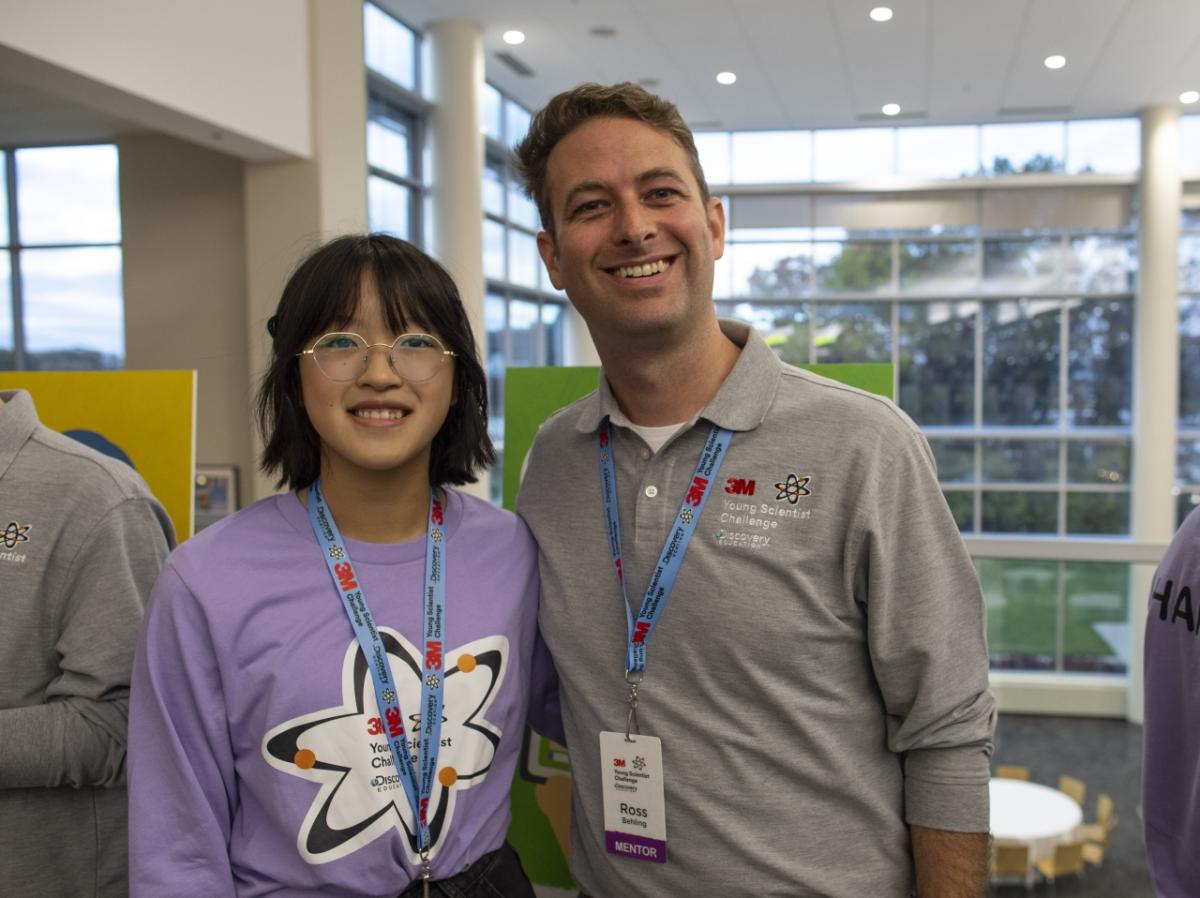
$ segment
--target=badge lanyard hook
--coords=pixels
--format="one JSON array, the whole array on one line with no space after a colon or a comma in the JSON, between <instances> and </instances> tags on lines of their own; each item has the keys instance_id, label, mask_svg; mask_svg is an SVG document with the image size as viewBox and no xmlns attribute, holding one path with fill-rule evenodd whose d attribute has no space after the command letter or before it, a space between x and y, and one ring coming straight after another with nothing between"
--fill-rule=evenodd
<instances>
[{"instance_id":1,"label":"badge lanyard hook","mask_svg":"<svg viewBox=\"0 0 1200 898\"><path fill-rule=\"evenodd\" d=\"M625 733L625 741L631 743L636 741L630 735L640 735L640 731L637 714L638 706L638 690L644 675L644 670L625 670L625 679L630 688L627 700L629 708Z\"/></svg>"}]
</instances>

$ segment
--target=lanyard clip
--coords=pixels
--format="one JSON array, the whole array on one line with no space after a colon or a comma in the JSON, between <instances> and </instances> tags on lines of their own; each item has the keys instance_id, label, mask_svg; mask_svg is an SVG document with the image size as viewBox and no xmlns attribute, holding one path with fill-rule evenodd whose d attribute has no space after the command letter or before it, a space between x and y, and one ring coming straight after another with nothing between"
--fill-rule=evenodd
<instances>
[{"instance_id":1,"label":"lanyard clip","mask_svg":"<svg viewBox=\"0 0 1200 898\"><path fill-rule=\"evenodd\" d=\"M626 669L624 678L629 686L629 693L627 699L627 703L629 707L625 735L626 742L634 742L630 735L640 735L640 731L637 714L638 704L638 690L644 676L644 670L632 670Z\"/></svg>"},{"instance_id":2,"label":"lanyard clip","mask_svg":"<svg viewBox=\"0 0 1200 898\"><path fill-rule=\"evenodd\" d=\"M426 850L421 852L420 871L420 878L422 882L422 892L423 898L429 898L430 893L429 888L431 877L428 851Z\"/></svg>"}]
</instances>

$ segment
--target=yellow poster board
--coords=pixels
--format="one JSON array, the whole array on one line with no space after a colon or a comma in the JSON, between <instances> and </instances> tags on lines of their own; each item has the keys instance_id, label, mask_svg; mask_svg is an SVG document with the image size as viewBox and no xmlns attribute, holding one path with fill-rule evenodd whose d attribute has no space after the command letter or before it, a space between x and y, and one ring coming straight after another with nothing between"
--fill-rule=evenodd
<instances>
[{"instance_id":1,"label":"yellow poster board","mask_svg":"<svg viewBox=\"0 0 1200 898\"><path fill-rule=\"evenodd\" d=\"M171 518L180 541L191 535L193 527L193 474L195 458L195 421L196 375L194 371L87 371L79 372L0 372L0 390L24 389L30 393L42 424L120 459L121 455L138 471Z\"/></svg>"}]
</instances>

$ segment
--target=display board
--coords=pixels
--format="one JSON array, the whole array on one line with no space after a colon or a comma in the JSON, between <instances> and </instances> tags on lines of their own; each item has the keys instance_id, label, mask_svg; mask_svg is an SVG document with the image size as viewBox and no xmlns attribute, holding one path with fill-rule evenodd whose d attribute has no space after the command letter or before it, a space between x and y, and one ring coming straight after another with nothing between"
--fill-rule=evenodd
<instances>
[{"instance_id":1,"label":"display board","mask_svg":"<svg viewBox=\"0 0 1200 898\"><path fill-rule=\"evenodd\" d=\"M196 372L192 371L75 371L69 372L0 372L0 390L24 389L31 393L40 422L110 456L130 464L140 474L171 517L179 542L191 535L193 528L193 474L195 451Z\"/></svg>"},{"instance_id":2,"label":"display board","mask_svg":"<svg viewBox=\"0 0 1200 898\"><path fill-rule=\"evenodd\" d=\"M537 885L569 889L573 884L566 861L569 854L570 768L566 749L528 729L512 789L512 822L508 836L531 880ZM511 368L506 371L505 436L503 466L504 507L514 509L523 463L540 426L551 414L597 388L599 367L542 367L538 368ZM893 367L889 364L822 364L798 366L829 378L891 399L893 394Z\"/></svg>"}]
</instances>

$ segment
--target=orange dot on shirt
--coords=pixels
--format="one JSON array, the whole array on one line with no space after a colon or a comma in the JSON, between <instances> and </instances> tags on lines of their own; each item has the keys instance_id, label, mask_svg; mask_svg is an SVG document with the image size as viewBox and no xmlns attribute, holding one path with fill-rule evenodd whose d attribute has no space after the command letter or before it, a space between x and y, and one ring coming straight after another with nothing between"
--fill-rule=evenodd
<instances>
[{"instance_id":1,"label":"orange dot on shirt","mask_svg":"<svg viewBox=\"0 0 1200 898\"><path fill-rule=\"evenodd\" d=\"M438 780L444 787L448 788L454 785L458 778L456 770L452 767L445 767L440 770L438 774Z\"/></svg>"},{"instance_id":2,"label":"orange dot on shirt","mask_svg":"<svg viewBox=\"0 0 1200 898\"><path fill-rule=\"evenodd\" d=\"M475 669L477 663L475 657L470 654L463 654L457 658L457 667L460 672L469 673Z\"/></svg>"},{"instance_id":3,"label":"orange dot on shirt","mask_svg":"<svg viewBox=\"0 0 1200 898\"><path fill-rule=\"evenodd\" d=\"M300 749L294 756L294 762L297 767L307 770L315 766L317 759L315 755L311 750L305 749Z\"/></svg>"}]
</instances>

